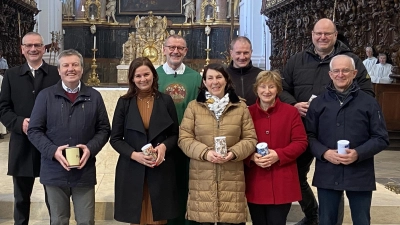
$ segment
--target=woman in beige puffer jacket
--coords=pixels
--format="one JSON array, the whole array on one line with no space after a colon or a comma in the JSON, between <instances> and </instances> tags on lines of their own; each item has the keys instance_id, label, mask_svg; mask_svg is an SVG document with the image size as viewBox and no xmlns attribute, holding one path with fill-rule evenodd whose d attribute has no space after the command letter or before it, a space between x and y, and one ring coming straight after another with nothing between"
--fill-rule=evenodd
<instances>
[{"instance_id":1,"label":"woman in beige puffer jacket","mask_svg":"<svg viewBox=\"0 0 400 225\"><path fill-rule=\"evenodd\" d=\"M206 224L218 222L220 224L239 224L247 221L245 190L244 168L242 160L254 152L257 141L253 123L246 105L236 94L228 74L220 64L210 64L205 68L199 94L196 100L191 101L186 110L181 124L178 145L190 159L189 176L189 193L187 205L187 219ZM225 136L228 152L225 158L214 150L214 137Z\"/></svg>"}]
</instances>

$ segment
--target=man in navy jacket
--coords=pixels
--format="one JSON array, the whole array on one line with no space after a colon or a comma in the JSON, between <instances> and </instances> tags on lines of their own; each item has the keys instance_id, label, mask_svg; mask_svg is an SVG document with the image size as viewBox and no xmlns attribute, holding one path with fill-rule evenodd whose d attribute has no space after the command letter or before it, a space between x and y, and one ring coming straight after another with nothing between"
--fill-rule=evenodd
<instances>
[{"instance_id":1,"label":"man in navy jacket","mask_svg":"<svg viewBox=\"0 0 400 225\"><path fill-rule=\"evenodd\" d=\"M88 225L94 225L94 215L96 175L95 157L107 142L110 134L110 124L103 100L99 92L90 87L85 86L80 80L83 73L83 56L75 50L70 49L62 51L58 57L58 69L61 79L58 83L42 91L37 98L32 113L28 130L28 138L41 153L41 162L40 181L45 187L50 208L51 224L69 225L70 213L70 197L72 196L77 224ZM81 152L81 156L78 168L72 168L63 153L69 146L77 146Z\"/></svg>"},{"instance_id":2,"label":"man in navy jacket","mask_svg":"<svg viewBox=\"0 0 400 225\"><path fill-rule=\"evenodd\" d=\"M389 143L385 122L380 108L377 102L373 97L361 90L355 79L358 72L355 68L355 62L349 55L339 55L331 58L329 75L332 81L327 87L327 91L313 100L308 108L305 125L309 139L309 146L312 153L316 158L316 166L312 184L318 188L319 212L320 225L335 225L338 217L338 207L344 190L351 206L351 214L354 225L365 225L370 224L370 209L372 197L372 191L376 189L374 167L374 155L385 149ZM346 140L350 142L345 154L337 152L337 140Z\"/></svg>"}]
</instances>

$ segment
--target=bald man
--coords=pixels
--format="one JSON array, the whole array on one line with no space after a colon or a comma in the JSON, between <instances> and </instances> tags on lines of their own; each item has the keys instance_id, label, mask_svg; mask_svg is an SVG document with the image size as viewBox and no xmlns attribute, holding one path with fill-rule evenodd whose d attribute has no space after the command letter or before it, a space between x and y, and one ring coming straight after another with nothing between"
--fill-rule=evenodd
<instances>
[{"instance_id":1,"label":"bald man","mask_svg":"<svg viewBox=\"0 0 400 225\"><path fill-rule=\"evenodd\" d=\"M341 54L347 55L354 59L358 72L355 78L361 89L372 96L374 95L371 81L361 59L357 56L342 42L336 39L338 34L335 24L330 20L325 18L318 21L314 26L312 33L312 44L303 51L296 54L291 57L285 67L283 73L283 91L280 95L281 100L296 107L301 116L305 117L310 102L313 96L319 95L325 91L328 84L331 80L329 76L329 63L334 56ZM297 159L298 170L302 193L302 201L299 202L305 215L305 216L297 225L314 225L318 224L318 205L314 195L307 181L307 173L309 172L310 166L314 158L309 149Z\"/></svg>"}]
</instances>

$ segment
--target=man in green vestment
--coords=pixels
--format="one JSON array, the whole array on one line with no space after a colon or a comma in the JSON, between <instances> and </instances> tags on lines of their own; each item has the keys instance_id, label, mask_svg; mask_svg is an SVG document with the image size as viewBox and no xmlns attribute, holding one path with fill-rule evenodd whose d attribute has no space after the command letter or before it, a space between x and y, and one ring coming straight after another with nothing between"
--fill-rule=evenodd
<instances>
[{"instance_id":1,"label":"man in green vestment","mask_svg":"<svg viewBox=\"0 0 400 225\"><path fill-rule=\"evenodd\" d=\"M200 86L202 77L198 72L190 68L183 63L183 58L185 57L188 50L186 42L184 38L178 35L171 35L165 40L163 48L163 53L166 57L166 63L156 69L159 76L159 91L170 95L174 101L178 116L179 123L181 122L185 110L189 102L197 98L198 88ZM178 218L168 221L168 225L193 225L198 223L191 221L185 220L186 208L186 204L188 195L189 167L189 158L181 151L176 151L177 153L175 158L176 162L177 184L180 197L181 212Z\"/></svg>"}]
</instances>

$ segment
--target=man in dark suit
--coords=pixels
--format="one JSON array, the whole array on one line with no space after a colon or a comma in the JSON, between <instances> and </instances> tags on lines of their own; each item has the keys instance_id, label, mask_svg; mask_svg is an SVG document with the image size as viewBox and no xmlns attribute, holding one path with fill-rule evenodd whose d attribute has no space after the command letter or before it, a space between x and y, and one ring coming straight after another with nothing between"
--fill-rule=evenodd
<instances>
[{"instance_id":1,"label":"man in dark suit","mask_svg":"<svg viewBox=\"0 0 400 225\"><path fill-rule=\"evenodd\" d=\"M23 37L21 49L27 62L19 66L7 70L2 83L0 101L0 120L7 128L11 133L9 145L9 153L8 170L7 174L13 176L14 194L14 217L15 225L27 225L29 221L30 207L30 200L35 178L39 176L40 164L40 153L31 143L27 137L27 133L31 112L33 108L36 97L41 90L57 83L60 78L56 67L48 64L42 60L45 49L42 36L34 32L30 32Z\"/></svg>"}]
</instances>

